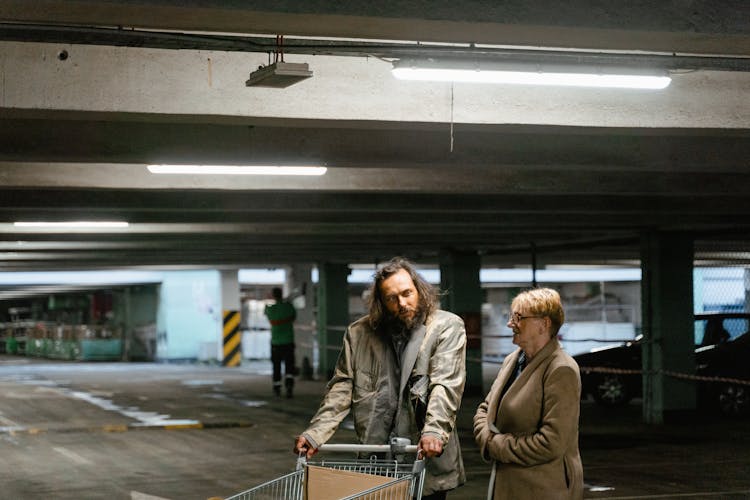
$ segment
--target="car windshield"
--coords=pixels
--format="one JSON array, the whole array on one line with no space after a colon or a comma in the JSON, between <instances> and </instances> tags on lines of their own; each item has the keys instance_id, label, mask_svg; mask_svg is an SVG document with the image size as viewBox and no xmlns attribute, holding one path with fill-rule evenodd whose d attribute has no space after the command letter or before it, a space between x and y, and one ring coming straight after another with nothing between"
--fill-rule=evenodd
<instances>
[{"instance_id":1,"label":"car windshield","mask_svg":"<svg viewBox=\"0 0 750 500\"><path fill-rule=\"evenodd\" d=\"M750 329L750 320L747 318L715 317L717 318L703 318L695 320L695 345L700 346L711 345L733 340L745 333Z\"/></svg>"}]
</instances>

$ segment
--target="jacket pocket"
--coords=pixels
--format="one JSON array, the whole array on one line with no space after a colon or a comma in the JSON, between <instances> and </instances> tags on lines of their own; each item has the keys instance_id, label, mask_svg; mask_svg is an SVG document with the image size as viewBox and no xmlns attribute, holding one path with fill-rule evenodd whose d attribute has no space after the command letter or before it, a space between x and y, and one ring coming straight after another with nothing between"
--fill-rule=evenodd
<instances>
[{"instance_id":1,"label":"jacket pocket","mask_svg":"<svg viewBox=\"0 0 750 500\"><path fill-rule=\"evenodd\" d=\"M429 377L426 375L413 375L409 381L409 399L415 414L417 426L420 431L424 427L426 415L428 398L429 396Z\"/></svg>"},{"instance_id":2,"label":"jacket pocket","mask_svg":"<svg viewBox=\"0 0 750 500\"><path fill-rule=\"evenodd\" d=\"M372 372L364 371L359 371L354 378L353 398L352 402L354 403L369 398L375 394L377 387L377 375Z\"/></svg>"}]
</instances>

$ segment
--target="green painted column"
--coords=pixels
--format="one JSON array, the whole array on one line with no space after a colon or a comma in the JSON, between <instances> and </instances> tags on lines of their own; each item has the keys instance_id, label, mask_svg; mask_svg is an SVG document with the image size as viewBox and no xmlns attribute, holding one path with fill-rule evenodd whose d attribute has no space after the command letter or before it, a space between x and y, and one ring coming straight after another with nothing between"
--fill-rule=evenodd
<instances>
[{"instance_id":1,"label":"green painted column","mask_svg":"<svg viewBox=\"0 0 750 500\"><path fill-rule=\"evenodd\" d=\"M674 420L693 412L696 407L696 391L694 381L668 376L666 372L693 374L695 370L693 306L693 238L685 233L668 233L652 231L642 234L641 264L642 270L641 290L642 294L642 326L644 338L642 363L643 371L643 414L645 423L660 424Z\"/></svg>"},{"instance_id":2,"label":"green painted column","mask_svg":"<svg viewBox=\"0 0 750 500\"><path fill-rule=\"evenodd\" d=\"M441 298L441 308L457 314L463 318L466 326L467 338L467 360L466 364L467 374L465 393L474 395L483 393L482 380L482 365L481 332L482 320L481 311L484 295L479 276L481 264L479 255L475 252L461 252L449 250L443 250L440 254L440 269L441 279L440 288L444 293Z\"/></svg>"},{"instance_id":3,"label":"green painted column","mask_svg":"<svg viewBox=\"0 0 750 500\"><path fill-rule=\"evenodd\" d=\"M133 343L132 305L131 296L131 287L127 287L122 291L123 309L123 315L121 319L122 330L121 335L123 344L122 355L122 361L130 361L131 351L131 347Z\"/></svg>"},{"instance_id":4,"label":"green painted column","mask_svg":"<svg viewBox=\"0 0 750 500\"><path fill-rule=\"evenodd\" d=\"M348 291L348 285L347 278L350 272L348 265L333 263L322 263L319 267L319 276L317 292L317 330L319 355L318 374L328 379L332 376L336 361L342 345L342 341L345 329L349 322Z\"/></svg>"}]
</instances>

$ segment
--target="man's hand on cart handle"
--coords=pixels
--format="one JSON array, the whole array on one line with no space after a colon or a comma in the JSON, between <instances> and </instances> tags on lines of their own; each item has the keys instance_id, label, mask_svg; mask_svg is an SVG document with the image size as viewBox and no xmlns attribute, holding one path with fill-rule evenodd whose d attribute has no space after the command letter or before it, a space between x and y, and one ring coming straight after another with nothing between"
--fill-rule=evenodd
<instances>
[{"instance_id":1,"label":"man's hand on cart handle","mask_svg":"<svg viewBox=\"0 0 750 500\"><path fill-rule=\"evenodd\" d=\"M312 446L304 436L298 436L295 443L294 452L299 455L304 453L307 459L311 458L314 455L318 452L318 448L313 448Z\"/></svg>"},{"instance_id":2,"label":"man's hand on cart handle","mask_svg":"<svg viewBox=\"0 0 750 500\"><path fill-rule=\"evenodd\" d=\"M443 445L441 440L436 436L427 434L429 435L423 435L420 439L418 446L424 456L429 458L439 456L443 453Z\"/></svg>"}]
</instances>

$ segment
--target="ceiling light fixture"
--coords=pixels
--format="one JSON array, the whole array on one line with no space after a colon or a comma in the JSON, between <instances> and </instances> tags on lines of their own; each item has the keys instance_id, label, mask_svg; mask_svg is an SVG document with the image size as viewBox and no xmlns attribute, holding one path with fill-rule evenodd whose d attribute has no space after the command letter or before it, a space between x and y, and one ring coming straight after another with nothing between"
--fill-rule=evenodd
<instances>
[{"instance_id":1,"label":"ceiling light fixture","mask_svg":"<svg viewBox=\"0 0 750 500\"><path fill-rule=\"evenodd\" d=\"M260 87L285 88L305 79L312 77L313 73L309 68L308 63L298 63L276 62L266 66L261 66L255 71L251 72L248 79L245 83L247 87Z\"/></svg>"},{"instance_id":2,"label":"ceiling light fixture","mask_svg":"<svg viewBox=\"0 0 750 500\"><path fill-rule=\"evenodd\" d=\"M273 63L270 62L270 52L269 55L269 64L265 66L260 66L257 70L250 73L248 80L245 81L247 87L262 87L285 88L313 76L313 72L310 71L307 63L290 63L284 62L283 41L283 35L276 35L276 46L273 53L274 57Z\"/></svg>"},{"instance_id":3,"label":"ceiling light fixture","mask_svg":"<svg viewBox=\"0 0 750 500\"><path fill-rule=\"evenodd\" d=\"M516 84L535 85L638 89L664 89L670 84L671 79L665 71L633 68L612 67L608 66L544 64L517 62L502 62L451 60L443 61L427 59L425 60L400 60L393 63L392 73L396 78L405 80Z\"/></svg>"},{"instance_id":4,"label":"ceiling light fixture","mask_svg":"<svg viewBox=\"0 0 750 500\"><path fill-rule=\"evenodd\" d=\"M66 221L60 222L37 221L33 222L14 222L14 226L19 227L46 228L66 228L89 229L101 229L126 228L129 226L129 222L115 221Z\"/></svg>"},{"instance_id":5,"label":"ceiling light fixture","mask_svg":"<svg viewBox=\"0 0 750 500\"><path fill-rule=\"evenodd\" d=\"M201 165L175 165L163 164L161 165L147 165L149 172L157 174L207 175L268 175L281 176L318 176L323 175L327 172L327 167L315 166L259 166Z\"/></svg>"}]
</instances>

